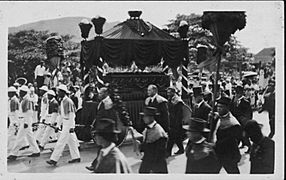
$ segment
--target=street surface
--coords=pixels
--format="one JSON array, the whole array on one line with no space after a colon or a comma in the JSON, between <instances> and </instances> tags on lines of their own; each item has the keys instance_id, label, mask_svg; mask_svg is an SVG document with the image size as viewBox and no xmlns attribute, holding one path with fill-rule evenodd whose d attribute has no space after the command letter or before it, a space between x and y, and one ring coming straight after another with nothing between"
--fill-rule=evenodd
<instances>
[{"instance_id":1,"label":"street surface","mask_svg":"<svg viewBox=\"0 0 286 180\"><path fill-rule=\"evenodd\" d=\"M51 150L45 150L42 152L40 157L33 158L22 156L24 157L19 157L16 161L12 162L8 162L7 168L9 173L91 173L85 169L85 166L89 166L90 164L96 156L97 148L93 143L85 143L81 145L81 152L80 150L81 158L81 162L73 164L67 164L70 159L70 155L67 147L59 161L56 167L52 167L45 162L50 159L49 158L51 154ZM184 174L185 170L186 162L186 158L184 153L180 155L173 155L167 159L168 163L168 169L169 173L175 174ZM133 144L123 144L120 148L125 155L134 173L138 173L138 171L141 161L141 157L137 156L133 151ZM264 112L260 114L254 111L254 119L263 125L262 129L264 134L268 136L269 130L268 117L268 113ZM243 153L248 149L246 148L241 149L242 158L239 164L239 167L241 174L249 174L250 166L249 158L249 154ZM23 154L30 154L29 150L24 150ZM220 173L223 174L227 173L223 168ZM50 147L54 146L54 142L53 144L49 144L45 147ZM176 146L173 149L173 153L178 150ZM186 146L187 140L184 143ZM274 141L275 141L275 136L273 137Z\"/></svg>"}]
</instances>

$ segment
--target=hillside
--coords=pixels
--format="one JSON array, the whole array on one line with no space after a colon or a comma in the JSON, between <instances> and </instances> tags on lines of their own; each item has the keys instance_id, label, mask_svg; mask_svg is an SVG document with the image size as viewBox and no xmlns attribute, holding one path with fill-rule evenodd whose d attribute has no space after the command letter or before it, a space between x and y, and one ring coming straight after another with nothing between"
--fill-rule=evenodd
<instances>
[{"instance_id":1,"label":"hillside","mask_svg":"<svg viewBox=\"0 0 286 180\"><path fill-rule=\"evenodd\" d=\"M29 30L33 29L39 31L43 31L47 30L50 32L56 32L62 35L64 35L69 34L74 36L73 41L78 42L81 40L81 35L80 30L78 24L81 20L85 18L85 17L65 17L63 18L47 20L44 20L32 23L26 24L21 25L17 27L10 27L8 30L9 33L13 33L18 32L22 30ZM103 32L111 28L120 22L106 22L103 28ZM90 32L89 37L91 37L95 36L94 28L92 28ZM86 19L90 20L90 18L86 18Z\"/></svg>"}]
</instances>

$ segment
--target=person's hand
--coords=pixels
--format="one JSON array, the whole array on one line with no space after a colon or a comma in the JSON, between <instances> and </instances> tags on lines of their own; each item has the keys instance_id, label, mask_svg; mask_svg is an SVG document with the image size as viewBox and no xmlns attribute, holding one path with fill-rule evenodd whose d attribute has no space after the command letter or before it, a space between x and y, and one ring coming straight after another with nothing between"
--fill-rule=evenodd
<instances>
[{"instance_id":1,"label":"person's hand","mask_svg":"<svg viewBox=\"0 0 286 180\"><path fill-rule=\"evenodd\" d=\"M219 117L219 114L216 112L213 113L212 110L208 115L208 119L210 123L210 120L215 119L216 121Z\"/></svg>"}]
</instances>

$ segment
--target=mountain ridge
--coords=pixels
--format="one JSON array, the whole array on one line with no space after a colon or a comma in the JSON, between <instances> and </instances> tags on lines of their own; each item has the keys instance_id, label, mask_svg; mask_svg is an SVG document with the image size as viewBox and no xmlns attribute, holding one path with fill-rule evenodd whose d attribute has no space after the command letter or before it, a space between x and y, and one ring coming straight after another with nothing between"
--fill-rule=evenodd
<instances>
[{"instance_id":1,"label":"mountain ridge","mask_svg":"<svg viewBox=\"0 0 286 180\"><path fill-rule=\"evenodd\" d=\"M65 35L69 34L73 36L72 41L78 42L82 40L81 35L80 29L78 25L82 19L88 19L91 23L91 18L81 17L78 16L74 17L65 17L38 21L24 24L14 27L9 27L8 29L8 33L16 33L23 30L31 30L33 29L37 31L44 31L55 32L61 35ZM117 22L106 22L103 27L103 31L110 29L119 23L119 22L115 21ZM95 35L94 27L92 27L89 34L89 37L94 37Z\"/></svg>"}]
</instances>

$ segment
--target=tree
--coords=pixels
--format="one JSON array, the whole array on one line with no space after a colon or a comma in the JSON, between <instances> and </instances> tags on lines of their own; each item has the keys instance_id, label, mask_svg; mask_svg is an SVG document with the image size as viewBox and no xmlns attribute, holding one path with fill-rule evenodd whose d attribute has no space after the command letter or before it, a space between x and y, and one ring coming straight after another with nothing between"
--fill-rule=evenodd
<instances>
[{"instance_id":1,"label":"tree","mask_svg":"<svg viewBox=\"0 0 286 180\"><path fill-rule=\"evenodd\" d=\"M41 60L45 60L48 64L45 47L45 43L46 39L52 36L59 35L56 33L51 33L47 31L24 30L19 32L8 35L8 51L9 67L8 76L10 84L14 82L16 78L21 77L27 78L28 82L32 82L34 78L34 70ZM79 43L71 42L72 36L68 35L63 35L65 36L61 36L64 42L64 51L67 52L73 50L79 49ZM73 54L68 58L73 58L78 54Z\"/></svg>"}]
</instances>

